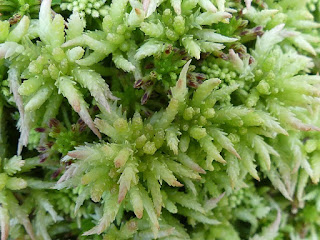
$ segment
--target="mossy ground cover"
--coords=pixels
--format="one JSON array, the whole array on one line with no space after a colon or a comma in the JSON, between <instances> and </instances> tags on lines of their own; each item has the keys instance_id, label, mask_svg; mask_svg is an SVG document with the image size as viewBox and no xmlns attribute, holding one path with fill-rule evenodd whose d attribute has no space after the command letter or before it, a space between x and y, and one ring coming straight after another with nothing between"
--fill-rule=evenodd
<instances>
[{"instance_id":1,"label":"mossy ground cover","mask_svg":"<svg viewBox=\"0 0 320 240\"><path fill-rule=\"evenodd\" d=\"M0 0L0 215L1 239L169 239L320 239L320 213L320 90L319 63L320 45L319 24L320 2L308 0L244 0L48 0Z\"/></svg>"}]
</instances>

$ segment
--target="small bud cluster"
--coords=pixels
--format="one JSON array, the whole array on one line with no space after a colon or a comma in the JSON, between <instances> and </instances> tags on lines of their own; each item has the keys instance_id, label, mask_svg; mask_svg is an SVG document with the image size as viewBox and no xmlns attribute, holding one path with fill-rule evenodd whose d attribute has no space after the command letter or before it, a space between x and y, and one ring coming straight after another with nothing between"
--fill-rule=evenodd
<instances>
[{"instance_id":1,"label":"small bud cluster","mask_svg":"<svg viewBox=\"0 0 320 240\"><path fill-rule=\"evenodd\" d=\"M238 74L234 71L227 67L222 68L217 64L212 61L205 61L201 66L201 70L210 78L218 78L222 80L224 82L230 83L233 80L237 78L238 78Z\"/></svg>"},{"instance_id":2,"label":"small bud cluster","mask_svg":"<svg viewBox=\"0 0 320 240\"><path fill-rule=\"evenodd\" d=\"M66 0L60 6L62 10L67 10L75 13L76 12L80 14L78 15L82 18L88 17L97 18L106 16L108 11L106 0Z\"/></svg>"}]
</instances>

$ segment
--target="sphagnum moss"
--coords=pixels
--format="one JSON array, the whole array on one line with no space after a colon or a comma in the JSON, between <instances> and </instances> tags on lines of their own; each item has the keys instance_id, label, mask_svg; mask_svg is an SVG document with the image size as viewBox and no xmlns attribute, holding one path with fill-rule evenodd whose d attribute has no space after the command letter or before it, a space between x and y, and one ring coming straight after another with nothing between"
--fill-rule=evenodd
<instances>
[{"instance_id":1,"label":"sphagnum moss","mask_svg":"<svg viewBox=\"0 0 320 240\"><path fill-rule=\"evenodd\" d=\"M320 176L319 114L320 78L318 73L319 33L319 4L313 1L234 1L214 0L115 0L111 1L91 0L40 1L20 0L15 2L0 1L0 179L0 215L1 239L198 239L320 239L320 194L318 184Z\"/></svg>"}]
</instances>

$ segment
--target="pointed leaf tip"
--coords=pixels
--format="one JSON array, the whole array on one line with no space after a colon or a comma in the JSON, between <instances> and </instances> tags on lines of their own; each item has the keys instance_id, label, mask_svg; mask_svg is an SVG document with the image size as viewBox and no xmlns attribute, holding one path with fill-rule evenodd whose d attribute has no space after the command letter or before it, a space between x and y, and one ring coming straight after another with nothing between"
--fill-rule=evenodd
<instances>
[{"instance_id":1,"label":"pointed leaf tip","mask_svg":"<svg viewBox=\"0 0 320 240\"><path fill-rule=\"evenodd\" d=\"M179 102L183 102L184 100L184 98L187 93L187 85L186 87L187 79L187 74L189 66L192 60L189 60L184 66L180 73L179 78L177 82L175 87L172 88L172 96L178 100Z\"/></svg>"},{"instance_id":2,"label":"pointed leaf tip","mask_svg":"<svg viewBox=\"0 0 320 240\"><path fill-rule=\"evenodd\" d=\"M192 60L191 58L184 66L179 76L179 79L177 83L177 87L180 88L185 86L186 84L187 71L188 71L190 64Z\"/></svg>"}]
</instances>

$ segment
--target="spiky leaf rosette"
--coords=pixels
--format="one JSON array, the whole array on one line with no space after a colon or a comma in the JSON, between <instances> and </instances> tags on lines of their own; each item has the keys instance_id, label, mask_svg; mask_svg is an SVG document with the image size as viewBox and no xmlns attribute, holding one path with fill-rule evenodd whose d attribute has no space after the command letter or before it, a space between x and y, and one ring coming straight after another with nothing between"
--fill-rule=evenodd
<instances>
[{"instance_id":1,"label":"spiky leaf rosette","mask_svg":"<svg viewBox=\"0 0 320 240\"><path fill-rule=\"evenodd\" d=\"M286 198L292 199L296 175L291 176L290 168L294 171L302 167L312 176L312 170L301 149L301 143L296 136L296 129L306 131L319 129L313 125L302 121L298 117L308 122L308 115L303 115L306 106L290 99L285 92L299 89L317 107L316 97L317 91L312 82L308 84L306 76L295 76L301 71L307 71L312 65L309 59L291 51L286 52L274 46L283 39L281 35L282 26L280 25L265 34L257 43L254 52L255 62L250 65L241 59L231 50L228 57L238 75L239 81L234 81L218 90L213 90L221 82L218 78L204 81L193 94L189 93L186 84L187 64L183 69L176 85L172 90L172 97L167 108L155 114L144 123L137 113L129 123L119 110L114 109L109 113L105 112L95 122L99 130L109 136L110 143L83 147L68 154L69 157L83 160L72 164L60 180L59 187L77 185L79 180L90 189L92 198L99 202L101 196L105 202L114 206L112 211L105 210L105 214L98 226L88 233L101 233L115 218L128 191L130 204L137 217L141 217L143 199L136 207L137 201L133 201L137 190L148 206L149 198L143 198L146 184L154 201L160 201L155 199L154 187L148 186L148 173L157 170L153 175L160 191L159 181L164 181L170 186L182 186L180 182L188 186L189 179L196 179L200 176L194 173L205 173L204 169L213 171L212 161L214 160L226 165L232 186L240 187L247 172L259 181L254 158L258 157L261 169ZM259 104L250 97L240 105L233 105L231 99L224 98L226 92L231 93L240 86L244 88L237 93L241 96L256 93L257 98L262 100ZM269 63L274 56L291 60L292 67L281 75L278 71L279 67L274 66ZM285 141L287 146L296 155L292 162L287 158L285 149L276 151L272 144L278 141ZM99 173L106 175L101 164L108 166L109 177L98 188ZM145 208L155 232L159 225L155 217ZM177 171L184 165L195 174ZM296 79L305 80L304 87L297 85ZM159 215L161 204L154 202L155 209ZM285 103L293 106L285 109L281 106ZM106 189L114 189L103 198ZM190 158L197 150L198 158ZM268 144L265 140L278 137ZM273 154L278 161L271 162ZM252 82L244 87L245 80ZM310 76L314 81L318 81L316 76ZM182 179L178 183L176 175ZM257 72L263 72L256 77ZM285 136L277 137L280 133ZM95 184L90 187L92 180ZM142 183L145 178L147 183ZM282 64L288 64L285 60ZM93 168L87 168L92 164ZM181 167L177 162L182 163Z\"/></svg>"},{"instance_id":2,"label":"spiky leaf rosette","mask_svg":"<svg viewBox=\"0 0 320 240\"><path fill-rule=\"evenodd\" d=\"M20 114L20 120L19 122L21 134L17 153L21 153L22 147L27 145L28 141L29 132L32 127L46 126L51 118L55 117L59 110L64 95L72 107L99 138L100 134L94 125L88 110L87 104L84 99L82 94L79 90L80 87L87 89L100 105L107 110L109 109L108 98L115 99L109 90L108 86L99 74L89 69L80 66L75 62L82 57L84 53L84 49L77 47L64 51L61 47L66 38L71 39L81 35L83 28L83 24L78 15L71 16L68 23L68 29L65 35L65 23L61 15L56 14L52 21L51 15L50 0L42 2L38 21L31 25L28 17L25 15L18 25L11 31L7 31L6 42L0 45L1 58L6 58L10 66L8 72L8 81ZM34 44L30 41L38 37L41 40Z\"/></svg>"},{"instance_id":3,"label":"spiky leaf rosette","mask_svg":"<svg viewBox=\"0 0 320 240\"><path fill-rule=\"evenodd\" d=\"M183 3L180 1L165 1L161 2L153 1L142 1L144 2L122 0L120 1L114 1L107 8L107 13L102 22L102 31L92 31L65 43L62 47L79 46L88 46L94 52L86 58L82 59L79 64L88 66L97 62L111 54L116 67L122 69L127 72L133 72L137 81L142 78L140 67L140 61L147 57L161 54L168 45L173 45L174 47L185 48L192 57L199 59L201 52L212 52L220 50L224 48L223 43L235 42L237 39L220 35L214 32L214 30L206 27L215 23L222 22L227 22L231 15L224 7L222 2L218 12L214 4L206 0L198 2L194 1L187 1ZM141 41L136 41L142 37Z\"/></svg>"},{"instance_id":4,"label":"spiky leaf rosette","mask_svg":"<svg viewBox=\"0 0 320 240\"><path fill-rule=\"evenodd\" d=\"M52 202L52 195L58 195L54 190L50 190L55 184L48 179L41 179L37 176L31 176L27 173L36 167L51 167L51 163L47 164L41 163L37 157L24 160L19 156L15 156L9 159L1 159L1 188L0 192L1 210L0 218L1 222L1 239L6 239L9 237L16 239L51 239L51 237L61 232L54 230L63 219L54 209L62 209L56 202ZM60 197L62 198L68 195L64 192L60 192ZM78 216L85 216L86 212L81 210ZM63 217L66 217L65 212L62 213ZM63 206L66 207L66 201ZM69 212L65 208L64 211ZM88 208L87 214L90 210Z\"/></svg>"},{"instance_id":5,"label":"spiky leaf rosette","mask_svg":"<svg viewBox=\"0 0 320 240\"><path fill-rule=\"evenodd\" d=\"M200 173L205 171L198 166L197 170L187 165L182 164L170 154L166 156L164 151L170 151L166 145L170 145L172 140L168 128L177 114L187 92L186 85L186 74L189 62L182 71L179 82L167 109L144 122L138 113L129 122L115 104L110 113L105 112L94 121L97 127L110 138L110 143L84 146L70 152L64 160L75 158L81 160L72 164L58 182L57 188L74 186L80 184L85 185L83 193L79 197L76 208L80 206L86 197L90 195L93 201L98 202L102 199L104 203L104 213L98 226L84 234L94 234L103 232L115 219L119 211L133 210L137 218L148 218L153 232L156 237L160 226L158 221L163 203L160 183L175 187L182 187L183 185L177 178L200 179ZM146 189L152 190L151 197Z\"/></svg>"},{"instance_id":6,"label":"spiky leaf rosette","mask_svg":"<svg viewBox=\"0 0 320 240\"><path fill-rule=\"evenodd\" d=\"M317 116L318 108L318 98L319 94L317 85L319 80L318 76L304 75L312 69L313 64L311 59L299 54L285 43L283 48L277 46L286 36L282 29L284 25L279 25L258 38L255 49L250 53L254 60L250 62L250 55L240 56L241 54L230 50L227 61L215 61L220 65L214 64L215 59L208 59L206 66L202 68L209 76L221 76L224 80L223 84L230 88L234 85L239 84L239 88L234 90L234 104L239 105L245 104L250 109L255 108L254 118L249 118L251 126L242 132L237 133L238 150L241 157L245 154L256 156L260 163L261 169L270 178L273 183L289 200L294 193L298 168L304 168L312 178L317 167L311 167L303 148L301 131L310 131L317 136L319 129L316 122L312 119ZM231 73L216 71L219 65L232 71ZM275 132L265 131L264 125L274 128ZM247 152L240 153L249 146L253 147ZM275 135L276 131L283 135ZM233 169L232 173L240 172ZM232 73L235 79L230 79ZM245 124L240 123L239 128Z\"/></svg>"},{"instance_id":7,"label":"spiky leaf rosette","mask_svg":"<svg viewBox=\"0 0 320 240\"><path fill-rule=\"evenodd\" d=\"M320 26L319 22L315 21L314 17L310 11L307 7L306 1L289 1L285 0L280 2L276 1L267 1L263 2L263 5L253 4L247 7L244 11L244 17L252 22L265 28L269 30L279 24L284 23L286 26L288 37L286 41L304 52L314 56L317 54L317 44L320 40L317 30Z\"/></svg>"}]
</instances>

